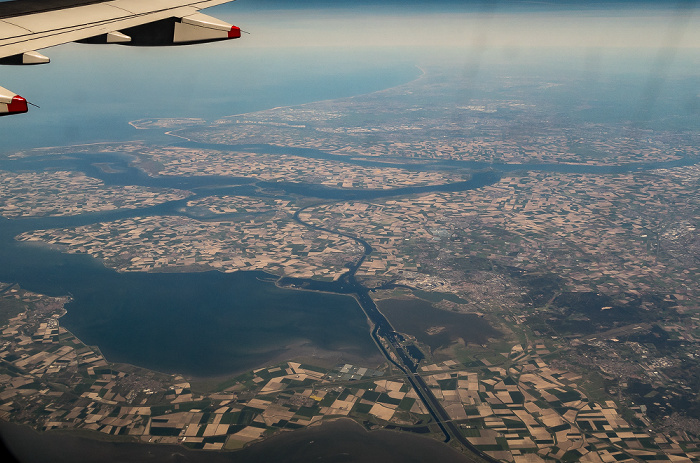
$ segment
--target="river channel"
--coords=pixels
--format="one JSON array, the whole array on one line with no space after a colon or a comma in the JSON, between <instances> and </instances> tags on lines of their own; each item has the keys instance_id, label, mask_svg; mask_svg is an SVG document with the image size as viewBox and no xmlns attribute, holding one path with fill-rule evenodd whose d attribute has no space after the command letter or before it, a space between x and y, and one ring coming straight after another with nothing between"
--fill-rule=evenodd
<instances>
[{"instance_id":1,"label":"river channel","mask_svg":"<svg viewBox=\"0 0 700 463\"><path fill-rule=\"evenodd\" d=\"M183 215L183 202L208 196L227 194L282 197L299 196L326 201L361 199L367 200L439 191L468 191L498 182L501 171L536 170L591 173L614 173L691 164L696 160L688 159L666 163L609 167L558 165L493 165L436 161L410 165L342 158L314 149L293 149L262 145L223 146L183 142L179 145L226 150L252 150L268 154L291 154L316 159L322 158L354 164L428 170L463 168L471 172L469 180L450 184L402 188L391 190L344 190L290 182L266 182L245 178L208 176L196 177L151 177L129 165L131 157L119 154L38 156L15 160L0 159L0 170L79 170L110 185L136 185L185 189L195 193L186 200L174 201L148 208L88 214L71 217L52 217L14 220L2 219L0 229L0 281L18 283L28 290L51 295L72 294L73 301L61 323L88 344L99 346L109 360L132 363L162 371L183 373L199 376L217 376L249 369L277 358L303 346L309 351L338 351L344 361L378 354L368 334L365 317L349 294L371 301L368 290L354 279L354 273L363 260L356 262L344 277L335 282L283 279L276 288L273 275L249 272L223 274L216 272L164 274L119 273L107 268L89 256L65 254L45 247L15 242L14 236L28 230L69 227L146 215ZM365 248L365 256L372 251L371 245L359 236L354 236ZM109 172L95 166L97 162L110 164ZM292 291L284 287L302 287L312 291ZM382 320L378 325L381 330L389 330Z\"/></svg>"}]
</instances>

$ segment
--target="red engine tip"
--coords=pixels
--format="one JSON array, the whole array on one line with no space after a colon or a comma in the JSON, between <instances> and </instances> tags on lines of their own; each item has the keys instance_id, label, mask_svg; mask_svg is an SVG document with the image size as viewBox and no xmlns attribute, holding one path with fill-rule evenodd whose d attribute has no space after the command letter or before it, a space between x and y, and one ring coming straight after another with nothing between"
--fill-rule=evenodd
<instances>
[{"instance_id":1,"label":"red engine tip","mask_svg":"<svg viewBox=\"0 0 700 463\"><path fill-rule=\"evenodd\" d=\"M24 113L28 111L28 106L25 98L17 95L12 98L11 104L9 102L7 109L10 114L20 113Z\"/></svg>"},{"instance_id":2,"label":"red engine tip","mask_svg":"<svg viewBox=\"0 0 700 463\"><path fill-rule=\"evenodd\" d=\"M228 38L231 39L240 38L241 36L241 30L239 27L233 26L232 26L230 31L228 33Z\"/></svg>"}]
</instances>

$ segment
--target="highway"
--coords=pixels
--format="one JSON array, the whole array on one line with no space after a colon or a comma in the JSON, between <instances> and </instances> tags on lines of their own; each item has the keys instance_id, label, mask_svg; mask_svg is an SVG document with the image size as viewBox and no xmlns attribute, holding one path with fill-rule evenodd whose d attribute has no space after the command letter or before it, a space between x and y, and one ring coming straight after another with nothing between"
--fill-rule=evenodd
<instances>
[{"instance_id":1,"label":"highway","mask_svg":"<svg viewBox=\"0 0 700 463\"><path fill-rule=\"evenodd\" d=\"M298 215L310 205L296 211L292 218L297 222L311 229L343 236L354 240L363 246L364 250L363 255L353 264L348 266L349 270L338 279L335 283L340 291L345 294L352 294L373 326L371 334L377 346L388 361L402 371L414 390L445 437L444 442L456 441L471 453L464 455L473 462L498 462L472 445L460 431L458 426L453 422L432 391L418 372L418 363L407 351L408 346L403 340L403 336L395 330L386 317L380 312L371 296L370 291L356 280L355 274L366 258L372 251L371 245L359 237L318 226L301 220ZM393 359L385 344L391 347L399 361ZM289 279L290 281L301 279Z\"/></svg>"},{"instance_id":2,"label":"highway","mask_svg":"<svg viewBox=\"0 0 700 463\"><path fill-rule=\"evenodd\" d=\"M449 442L453 439L458 442L466 449L470 451L472 455L465 454L474 462L498 462L472 445L460 431L458 426L454 423L424 380L417 371L418 365L405 349L409 346L402 342L403 337L395 331L384 315L378 310L367 289L355 281L357 291L355 295L364 312L374 325L372 336L387 360L402 371L435 422L445 436L444 442ZM393 360L390 354L384 346L382 340L386 341L392 348L400 361L399 363ZM354 274L350 277L354 281Z\"/></svg>"}]
</instances>

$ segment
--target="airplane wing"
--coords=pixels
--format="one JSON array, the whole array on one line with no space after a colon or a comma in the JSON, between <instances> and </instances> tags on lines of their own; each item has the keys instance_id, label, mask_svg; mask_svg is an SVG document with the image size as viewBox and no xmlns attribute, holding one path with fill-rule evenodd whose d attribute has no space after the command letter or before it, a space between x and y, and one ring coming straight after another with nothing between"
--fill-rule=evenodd
<instances>
[{"instance_id":1,"label":"airplane wing","mask_svg":"<svg viewBox=\"0 0 700 463\"><path fill-rule=\"evenodd\" d=\"M17 0L0 4L0 64L17 65L43 64L50 62L49 58L38 52L38 50L73 41L141 46L163 46L191 44L239 38L241 34L240 28L201 13L200 9L229 2L234 0ZM27 101L10 90L0 87L0 116L27 112Z\"/></svg>"}]
</instances>

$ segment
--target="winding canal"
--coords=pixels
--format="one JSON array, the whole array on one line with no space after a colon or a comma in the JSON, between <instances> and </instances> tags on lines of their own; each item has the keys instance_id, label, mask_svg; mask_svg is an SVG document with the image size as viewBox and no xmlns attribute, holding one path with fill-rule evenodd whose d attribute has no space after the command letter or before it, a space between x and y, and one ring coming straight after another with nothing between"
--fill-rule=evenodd
<instances>
[{"instance_id":1,"label":"winding canal","mask_svg":"<svg viewBox=\"0 0 700 463\"><path fill-rule=\"evenodd\" d=\"M405 338L395 330L389 321L378 309L370 294L370 290L356 280L355 274L362 264L373 250L370 244L365 240L357 236L340 232L304 221L300 217L301 212L315 205L311 205L299 209L294 213L293 218L296 222L310 229L334 234L355 240L364 249L363 253L338 280L344 293L352 293L363 311L372 324L371 335L375 343L387 360L401 371L416 393L443 434L445 444L453 439L482 459L491 462L497 461L472 445L459 430L458 426L454 423L424 380L417 371L420 359L414 358L419 350L415 345L406 343ZM309 283L307 279L281 278L277 284L284 286L303 286ZM392 351L396 355L396 360L391 356Z\"/></svg>"}]
</instances>

